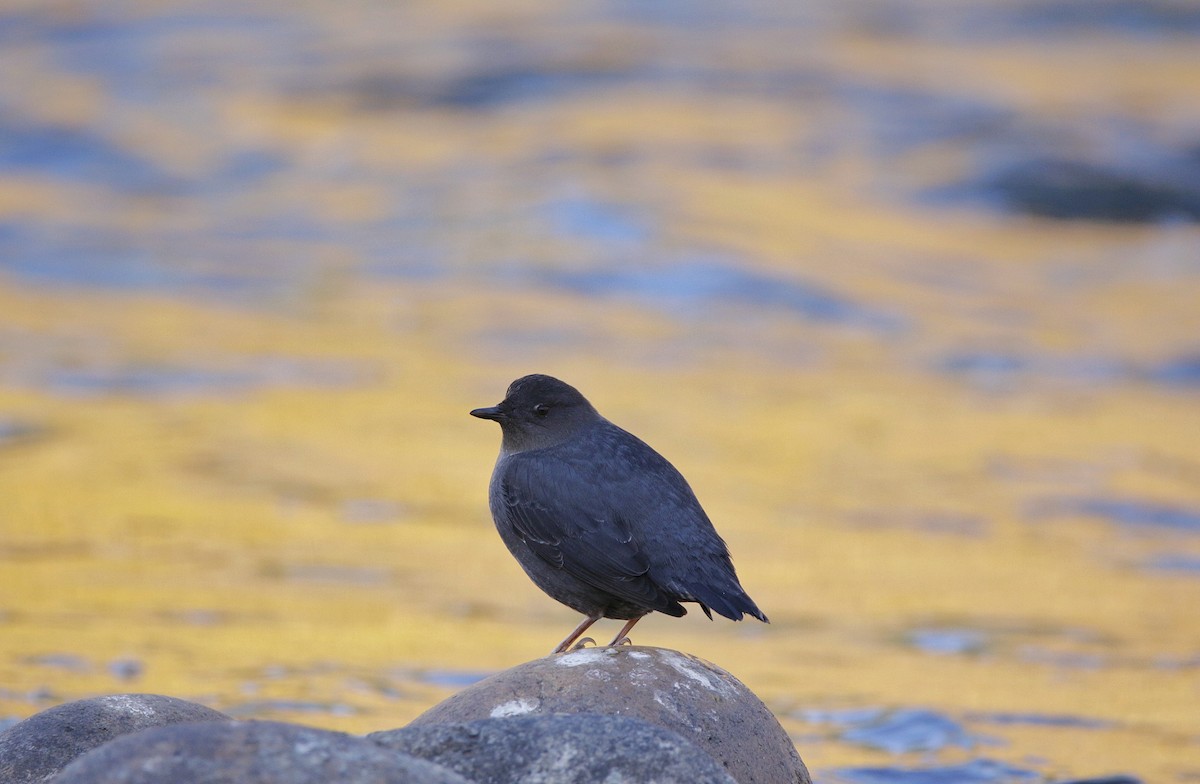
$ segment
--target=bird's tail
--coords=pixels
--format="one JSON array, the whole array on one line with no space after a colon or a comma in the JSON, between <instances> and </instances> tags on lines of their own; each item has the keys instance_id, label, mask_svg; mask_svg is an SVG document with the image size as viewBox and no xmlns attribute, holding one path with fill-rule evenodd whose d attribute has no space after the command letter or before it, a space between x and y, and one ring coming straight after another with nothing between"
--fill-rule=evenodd
<instances>
[{"instance_id":1,"label":"bird's tail","mask_svg":"<svg viewBox=\"0 0 1200 784\"><path fill-rule=\"evenodd\" d=\"M769 623L767 616L759 609L755 603L744 591L737 588L731 591L708 587L700 587L700 589L690 591L707 616L712 619L711 610L729 619L737 621L742 619L744 615L749 615L765 623Z\"/></svg>"}]
</instances>

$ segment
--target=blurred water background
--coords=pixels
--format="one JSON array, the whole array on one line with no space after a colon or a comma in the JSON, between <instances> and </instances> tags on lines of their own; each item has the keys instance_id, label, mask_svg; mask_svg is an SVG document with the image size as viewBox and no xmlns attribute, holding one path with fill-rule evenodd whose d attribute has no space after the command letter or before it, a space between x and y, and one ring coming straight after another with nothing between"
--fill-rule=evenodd
<instances>
[{"instance_id":1,"label":"blurred water background","mask_svg":"<svg viewBox=\"0 0 1200 784\"><path fill-rule=\"evenodd\" d=\"M1026 782L1123 775L1145 781L1200 781L1200 4L1186 0L818 0L802 3L637 2L517 3L51 2L5 1L0 14L0 720L12 720L69 699L118 691L167 692L244 717L283 718L356 733L398 726L461 686L546 652L577 619L531 586L500 544L486 511L486 485L499 434L465 412L498 401L511 378L546 371L578 385L607 416L646 438L686 474L731 546L745 586L773 620L770 626L660 617L639 624L636 642L683 649L732 670L779 714L819 782Z\"/></svg>"}]
</instances>

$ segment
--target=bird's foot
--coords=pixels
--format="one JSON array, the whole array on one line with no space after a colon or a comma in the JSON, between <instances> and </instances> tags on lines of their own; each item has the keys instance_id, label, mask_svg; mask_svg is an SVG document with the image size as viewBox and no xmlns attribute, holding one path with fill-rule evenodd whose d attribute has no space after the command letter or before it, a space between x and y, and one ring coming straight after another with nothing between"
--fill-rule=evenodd
<instances>
[{"instance_id":1,"label":"bird's foot","mask_svg":"<svg viewBox=\"0 0 1200 784\"><path fill-rule=\"evenodd\" d=\"M575 650L583 646L585 642L595 642L590 638L581 641L572 647L576 640L591 626L602 616L598 614L585 617L581 623L565 638L551 651L551 655L559 654L571 650Z\"/></svg>"},{"instance_id":2,"label":"bird's foot","mask_svg":"<svg viewBox=\"0 0 1200 784\"><path fill-rule=\"evenodd\" d=\"M575 651L585 649L589 643L595 647L596 642L593 638L585 637L576 642L570 649L570 651Z\"/></svg>"},{"instance_id":3,"label":"bird's foot","mask_svg":"<svg viewBox=\"0 0 1200 784\"><path fill-rule=\"evenodd\" d=\"M632 642L628 635L631 630L638 622L642 616L639 616L632 619L628 620L618 633L608 645L608 647L616 647L622 645L628 645L632 646Z\"/></svg>"}]
</instances>

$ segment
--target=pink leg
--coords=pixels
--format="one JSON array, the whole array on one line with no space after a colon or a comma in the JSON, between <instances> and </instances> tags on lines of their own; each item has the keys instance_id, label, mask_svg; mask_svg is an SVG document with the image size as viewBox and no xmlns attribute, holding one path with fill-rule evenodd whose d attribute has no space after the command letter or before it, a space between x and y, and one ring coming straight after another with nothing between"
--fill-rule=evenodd
<instances>
[{"instance_id":1,"label":"pink leg","mask_svg":"<svg viewBox=\"0 0 1200 784\"><path fill-rule=\"evenodd\" d=\"M551 655L561 653L568 650L575 641L592 625L600 619L600 615L585 617L583 621L565 638L551 651Z\"/></svg>"},{"instance_id":2,"label":"pink leg","mask_svg":"<svg viewBox=\"0 0 1200 784\"><path fill-rule=\"evenodd\" d=\"M611 647L623 644L628 644L632 645L632 641L628 638L627 634L633 627L643 616L639 616L628 621L612 641L607 646Z\"/></svg>"}]
</instances>

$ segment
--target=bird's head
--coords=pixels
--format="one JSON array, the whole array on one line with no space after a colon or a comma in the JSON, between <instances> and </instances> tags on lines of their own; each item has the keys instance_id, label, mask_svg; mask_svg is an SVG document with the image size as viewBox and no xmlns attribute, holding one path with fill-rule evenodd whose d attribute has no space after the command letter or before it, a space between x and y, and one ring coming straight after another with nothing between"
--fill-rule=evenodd
<instances>
[{"instance_id":1,"label":"bird's head","mask_svg":"<svg viewBox=\"0 0 1200 784\"><path fill-rule=\"evenodd\" d=\"M502 450L512 453L549 447L566 440L584 428L600 419L600 415L581 393L573 387L549 375L533 374L518 379L509 386L504 400L495 406L471 410L470 415L499 422L503 433Z\"/></svg>"}]
</instances>

